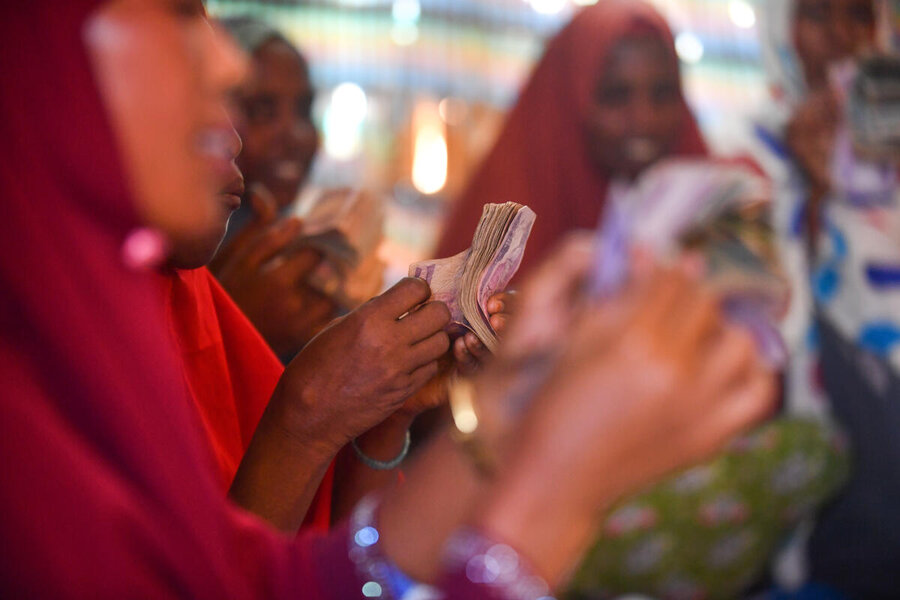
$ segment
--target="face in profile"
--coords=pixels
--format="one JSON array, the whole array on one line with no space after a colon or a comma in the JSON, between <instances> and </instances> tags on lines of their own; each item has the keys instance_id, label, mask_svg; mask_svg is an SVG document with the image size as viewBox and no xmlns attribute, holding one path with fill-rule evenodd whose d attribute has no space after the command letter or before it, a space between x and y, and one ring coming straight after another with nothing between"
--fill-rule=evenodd
<instances>
[{"instance_id":1,"label":"face in profile","mask_svg":"<svg viewBox=\"0 0 900 600\"><path fill-rule=\"evenodd\" d=\"M98 86L109 114L138 210L145 223L163 230L176 243L210 235L223 226L233 208L221 193L235 173L233 159L240 146L223 107L228 93L243 78L244 58L228 38L213 31L200 0L114 0L103 4L86 25L85 42L93 63Z\"/></svg>"},{"instance_id":2,"label":"face in profile","mask_svg":"<svg viewBox=\"0 0 900 600\"><path fill-rule=\"evenodd\" d=\"M249 183L261 183L271 192L281 209L294 202L308 174L319 145L319 136L312 119L314 91L310 82L307 64L293 47L281 40L273 39L262 45L254 54L249 75L239 90L235 121L245 146L238 163Z\"/></svg>"},{"instance_id":3,"label":"face in profile","mask_svg":"<svg viewBox=\"0 0 900 600\"><path fill-rule=\"evenodd\" d=\"M683 123L683 113L677 64L661 40L647 36L623 38L612 51L595 90L585 127L589 152L595 165L609 175L633 179L649 166L668 153Z\"/></svg>"},{"instance_id":4,"label":"face in profile","mask_svg":"<svg viewBox=\"0 0 900 600\"><path fill-rule=\"evenodd\" d=\"M875 13L873 0L797 0L795 10L793 30L794 44L803 69L805 79L809 87L816 88L826 85L829 65L836 61L852 56L872 44L875 33Z\"/></svg>"}]
</instances>

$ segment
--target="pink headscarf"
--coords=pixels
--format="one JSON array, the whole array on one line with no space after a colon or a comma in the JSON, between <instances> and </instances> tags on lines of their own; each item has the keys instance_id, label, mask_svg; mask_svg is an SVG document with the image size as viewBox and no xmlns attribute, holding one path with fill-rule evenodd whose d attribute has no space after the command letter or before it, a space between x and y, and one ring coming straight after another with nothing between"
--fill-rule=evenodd
<instances>
[{"instance_id":1,"label":"pink headscarf","mask_svg":"<svg viewBox=\"0 0 900 600\"><path fill-rule=\"evenodd\" d=\"M84 23L101 3L95 0L32 0L0 7L0 51L4 64L4 84L0 89L0 190L0 436L0 597L191 598L319 597L320 584L313 542L295 544L227 504L219 488L165 328L162 291L151 275L127 269L120 258L124 238L139 225L82 38Z\"/></svg>"}]
</instances>

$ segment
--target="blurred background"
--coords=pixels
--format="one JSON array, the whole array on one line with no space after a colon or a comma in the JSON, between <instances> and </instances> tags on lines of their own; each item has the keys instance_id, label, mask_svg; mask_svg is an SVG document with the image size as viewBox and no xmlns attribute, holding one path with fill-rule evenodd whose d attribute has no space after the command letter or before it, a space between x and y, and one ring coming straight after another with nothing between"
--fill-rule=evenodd
<instances>
[{"instance_id":1,"label":"blurred background","mask_svg":"<svg viewBox=\"0 0 900 600\"><path fill-rule=\"evenodd\" d=\"M317 93L313 113L323 139L311 179L312 187L363 186L387 196L386 243L380 253L389 265L386 282L404 274L409 264L429 255L438 235L441 219L491 144L543 44L582 5L594 4L597 0L209 0L209 12L218 17L248 15L274 24L308 56ZM739 146L747 117L761 106L766 93L756 34L756 8L752 0L652 0L667 17L675 33L688 98L713 149L727 154Z\"/></svg>"}]
</instances>

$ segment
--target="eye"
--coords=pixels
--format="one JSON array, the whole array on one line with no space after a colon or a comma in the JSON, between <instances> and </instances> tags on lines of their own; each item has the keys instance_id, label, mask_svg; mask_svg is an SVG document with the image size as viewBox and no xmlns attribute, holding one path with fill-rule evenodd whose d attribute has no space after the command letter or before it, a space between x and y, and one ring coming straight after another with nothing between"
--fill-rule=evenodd
<instances>
[{"instance_id":1,"label":"eye","mask_svg":"<svg viewBox=\"0 0 900 600\"><path fill-rule=\"evenodd\" d=\"M273 121L276 116L276 103L273 99L264 96L262 97L254 97L243 100L243 107L245 116L248 122L259 125Z\"/></svg>"},{"instance_id":2,"label":"eye","mask_svg":"<svg viewBox=\"0 0 900 600\"><path fill-rule=\"evenodd\" d=\"M189 18L205 17L205 9L201 1L202 0L171 0L171 7L174 13L180 17Z\"/></svg>"},{"instance_id":3,"label":"eye","mask_svg":"<svg viewBox=\"0 0 900 600\"><path fill-rule=\"evenodd\" d=\"M314 98L312 94L299 98L296 104L296 112L297 116L310 121L312 117L312 109Z\"/></svg>"},{"instance_id":4,"label":"eye","mask_svg":"<svg viewBox=\"0 0 900 600\"><path fill-rule=\"evenodd\" d=\"M874 26L875 18L873 7L871 2L856 2L847 8L847 16L856 23L863 24L867 26Z\"/></svg>"},{"instance_id":5,"label":"eye","mask_svg":"<svg viewBox=\"0 0 900 600\"><path fill-rule=\"evenodd\" d=\"M653 102L658 105L667 104L677 101L679 97L679 92L677 84L670 82L659 84L654 86L652 93Z\"/></svg>"}]
</instances>

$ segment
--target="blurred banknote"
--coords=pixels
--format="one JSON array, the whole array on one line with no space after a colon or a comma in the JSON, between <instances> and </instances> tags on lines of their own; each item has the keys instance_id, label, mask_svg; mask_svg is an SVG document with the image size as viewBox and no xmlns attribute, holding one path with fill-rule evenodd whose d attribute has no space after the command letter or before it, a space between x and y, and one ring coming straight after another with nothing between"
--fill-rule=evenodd
<instances>
[{"instance_id":1,"label":"blurred banknote","mask_svg":"<svg viewBox=\"0 0 900 600\"><path fill-rule=\"evenodd\" d=\"M599 296L613 294L628 276L631 247L638 245L663 258L687 251L697 252L706 259L708 283L721 294L724 311L734 320L750 329L765 356L774 364L781 364L786 358L775 324L788 308L789 287L779 263L768 211L770 194L769 183L745 165L705 160L666 160L649 169L632 187L613 189L600 228L592 287L594 294Z\"/></svg>"},{"instance_id":2,"label":"blurred banknote","mask_svg":"<svg viewBox=\"0 0 900 600\"><path fill-rule=\"evenodd\" d=\"M301 203L298 214L303 220L303 236L298 243L313 246L323 254L323 261L309 279L308 284L333 299L344 308L353 309L381 291L385 263L378 257L377 252L383 237L385 204L380 196L363 190L341 188L327 191Z\"/></svg>"}]
</instances>

